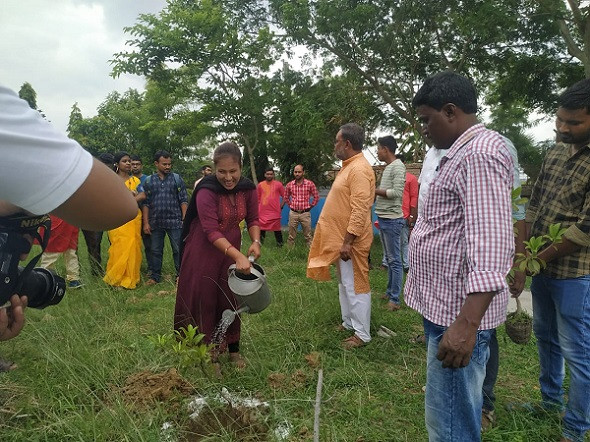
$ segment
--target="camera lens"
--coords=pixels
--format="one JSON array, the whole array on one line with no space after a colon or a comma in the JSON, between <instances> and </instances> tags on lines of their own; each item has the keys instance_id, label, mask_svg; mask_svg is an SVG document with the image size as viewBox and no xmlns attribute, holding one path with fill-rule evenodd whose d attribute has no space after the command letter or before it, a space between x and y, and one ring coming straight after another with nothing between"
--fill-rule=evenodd
<instances>
[{"instance_id":1,"label":"camera lens","mask_svg":"<svg viewBox=\"0 0 590 442\"><path fill-rule=\"evenodd\" d=\"M25 279L19 294L28 296L28 307L42 309L48 306L58 304L62 299L65 294L65 280L51 271L43 268L34 268ZM22 267L19 267L19 276L22 271Z\"/></svg>"}]
</instances>

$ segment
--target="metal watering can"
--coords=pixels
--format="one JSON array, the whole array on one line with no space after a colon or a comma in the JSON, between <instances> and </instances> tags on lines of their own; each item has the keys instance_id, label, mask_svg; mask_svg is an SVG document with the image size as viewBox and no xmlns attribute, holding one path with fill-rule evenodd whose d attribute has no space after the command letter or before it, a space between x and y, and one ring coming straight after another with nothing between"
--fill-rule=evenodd
<instances>
[{"instance_id":1,"label":"metal watering can","mask_svg":"<svg viewBox=\"0 0 590 442\"><path fill-rule=\"evenodd\" d=\"M250 274L244 274L236 271L236 264L229 265L228 274L228 283L229 287L235 295L239 306L237 313L243 312L254 313L262 312L271 302L271 294L267 282L266 275L262 267L253 261L253 257L249 257L252 265Z\"/></svg>"}]
</instances>

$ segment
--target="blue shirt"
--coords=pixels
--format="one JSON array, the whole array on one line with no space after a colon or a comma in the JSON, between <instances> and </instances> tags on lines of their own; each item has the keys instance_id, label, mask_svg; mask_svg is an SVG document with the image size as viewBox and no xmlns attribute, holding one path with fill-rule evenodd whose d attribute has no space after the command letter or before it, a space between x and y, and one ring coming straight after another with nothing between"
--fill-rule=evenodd
<instances>
[{"instance_id":1,"label":"blue shirt","mask_svg":"<svg viewBox=\"0 0 590 442\"><path fill-rule=\"evenodd\" d=\"M178 176L179 185L178 187L172 172L164 176L163 181L156 172L143 182L147 197L144 204L149 207L149 223L151 229L157 228L170 229L182 228L182 217L181 204L188 204L188 196L185 185L182 179Z\"/></svg>"}]
</instances>

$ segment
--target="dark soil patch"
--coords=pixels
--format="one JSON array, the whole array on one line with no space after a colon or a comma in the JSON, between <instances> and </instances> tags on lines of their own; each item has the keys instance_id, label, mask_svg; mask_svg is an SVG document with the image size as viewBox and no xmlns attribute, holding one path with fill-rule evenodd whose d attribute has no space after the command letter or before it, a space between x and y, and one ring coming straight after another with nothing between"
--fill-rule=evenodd
<instances>
[{"instance_id":1,"label":"dark soil patch","mask_svg":"<svg viewBox=\"0 0 590 442\"><path fill-rule=\"evenodd\" d=\"M206 439L211 441L211 437L231 434L234 439L247 442L270 441L268 417L269 414L268 407L250 407L228 404L224 406L202 410L197 417L194 417L185 422L184 428L180 431L180 440L184 442L198 442Z\"/></svg>"}]
</instances>

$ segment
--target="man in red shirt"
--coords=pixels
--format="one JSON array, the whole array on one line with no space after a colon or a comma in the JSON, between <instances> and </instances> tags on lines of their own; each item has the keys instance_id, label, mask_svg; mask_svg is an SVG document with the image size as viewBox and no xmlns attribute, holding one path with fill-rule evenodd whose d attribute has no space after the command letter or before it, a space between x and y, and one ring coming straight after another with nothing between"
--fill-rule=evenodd
<instances>
[{"instance_id":1,"label":"man in red shirt","mask_svg":"<svg viewBox=\"0 0 590 442\"><path fill-rule=\"evenodd\" d=\"M409 172L406 172L406 180L403 193L402 204L402 210L406 223L403 228L400 237L400 245L402 260L403 270L407 273L409 269L408 254L408 244L410 232L413 228L417 218L418 195L419 187L417 177L413 174ZM400 153L396 155L405 165L405 157Z\"/></svg>"},{"instance_id":2,"label":"man in red shirt","mask_svg":"<svg viewBox=\"0 0 590 442\"><path fill-rule=\"evenodd\" d=\"M311 223L311 216L310 211L319 201L319 195L315 185L312 181L304 178L304 168L301 164L295 166L293 172L295 179L289 182L286 187L284 203L287 203L290 209L289 216L289 228L288 245L293 246L299 224L301 224L306 242L309 248L312 242Z\"/></svg>"},{"instance_id":3,"label":"man in red shirt","mask_svg":"<svg viewBox=\"0 0 590 442\"><path fill-rule=\"evenodd\" d=\"M281 182L275 180L275 174L272 167L265 170L265 181L260 182L257 187L257 192L259 207L259 218L261 234L261 240L264 241L266 231L274 231L276 242L278 247L283 247L283 238L281 228L281 211L282 205L280 199L285 197L285 191Z\"/></svg>"}]
</instances>

